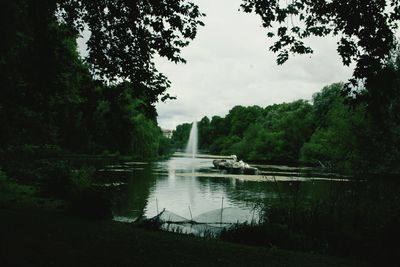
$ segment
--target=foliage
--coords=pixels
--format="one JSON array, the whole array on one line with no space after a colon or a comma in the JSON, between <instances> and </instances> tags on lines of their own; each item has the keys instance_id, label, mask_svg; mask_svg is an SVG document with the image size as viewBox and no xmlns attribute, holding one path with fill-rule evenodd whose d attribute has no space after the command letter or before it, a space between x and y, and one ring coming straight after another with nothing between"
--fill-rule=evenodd
<instances>
[{"instance_id":1,"label":"foliage","mask_svg":"<svg viewBox=\"0 0 400 267\"><path fill-rule=\"evenodd\" d=\"M203 24L200 20L203 15L199 10L198 6L189 1L182 0L154 1L96 1L86 0L82 1L70 0L58 1L57 14L60 20L70 26L77 32L82 32L86 28L91 33L87 43L89 52L87 60L96 76L106 81L130 80L134 85L140 96L146 96L151 103L156 102L159 95L164 100L171 97L164 91L170 86L167 78L156 70L153 59L155 53L176 63L185 61L180 54L182 48L187 46L190 40L195 38L198 26Z\"/></svg>"},{"instance_id":2,"label":"foliage","mask_svg":"<svg viewBox=\"0 0 400 267\"><path fill-rule=\"evenodd\" d=\"M0 92L0 148L5 159L14 158L14 165L25 165L25 158L14 153L19 149L29 158L42 157L37 150L29 152L30 148L51 147L59 150L55 156L67 153L101 154L105 151L144 158L156 157L167 149L158 149L162 134L157 125L155 103L164 92L168 83L165 78L154 70L151 61L155 53L164 53L169 59L182 61L179 48L187 45L187 40L194 38L197 25L202 24L195 19L201 16L195 5L181 1L168 4L160 3L122 3L125 8L97 13L98 3L87 1L50 1L35 2L23 0L5 2L1 12L1 19L11 27L2 27L0 33L5 41L0 44L0 80L2 84ZM90 53L88 63L81 59L78 53L76 40L81 23L87 23L91 28L91 38L89 42ZM132 28L130 33L112 28L122 23L123 18L132 20L127 22ZM160 28L154 32L147 28L148 23L155 27L167 19L172 29ZM95 41L100 35L113 44L106 50L107 44ZM121 79L116 83L109 83L116 74L117 69ZM116 50L129 43L129 48L116 55ZM106 1L102 5L111 9L114 2ZM94 65L103 71L100 78L95 69ZM99 25L109 25L105 32ZM139 12L136 16L129 17L135 10ZM159 14L163 8L167 8L163 14ZM109 80L98 81L106 76ZM7 169L19 170L18 166ZM145 74L140 74L138 70L143 70ZM115 20L118 12L119 21ZM115 35L113 40L107 39ZM119 64L124 66L122 71Z\"/></svg>"},{"instance_id":3,"label":"foliage","mask_svg":"<svg viewBox=\"0 0 400 267\"><path fill-rule=\"evenodd\" d=\"M160 136L158 151L158 155L161 156L166 155L170 155L172 151L172 146L170 138L166 137L163 135Z\"/></svg>"},{"instance_id":4,"label":"foliage","mask_svg":"<svg viewBox=\"0 0 400 267\"><path fill-rule=\"evenodd\" d=\"M8 178L4 172L0 169L0 193L2 193L9 192L13 190L13 182Z\"/></svg>"},{"instance_id":5,"label":"foliage","mask_svg":"<svg viewBox=\"0 0 400 267\"><path fill-rule=\"evenodd\" d=\"M115 28L104 31L97 23L107 23L113 21L120 26L121 21L114 20L117 11L128 16L123 9L114 11L113 16L99 17L94 13L100 3L87 1L37 1L17 0L4 3L0 12L3 25L10 25L0 29L4 41L0 43L0 140L0 162L8 176L21 182L38 185L42 196L67 200L71 212L80 216L95 218L107 218L111 216L109 196L92 186L93 167L73 166L70 154L121 155L137 158L154 158L168 152L169 141L163 139L161 129L157 126L155 104L161 96L164 100L170 96L165 91L169 84L166 78L155 70L152 60L154 53L165 53L170 60L179 58L179 48L187 44L186 39L194 38L196 26L187 16L193 15L195 6L188 7L187 14L173 13L174 8L182 7L182 3L170 3L167 16L177 28L170 32L163 28L154 33L152 44L146 24L139 26L134 21L130 21L132 28L137 26L143 31L125 32ZM69 4L84 5L91 8L91 14L86 14L83 22L89 24L92 35L89 42L90 54L86 62L78 55L77 42L78 32L70 17L56 17L56 12ZM108 38L115 34L129 35L128 39L107 39L113 46L108 47L104 40L97 43L97 37ZM141 19L147 20L146 12L154 12L140 4ZM1 175L1 186L8 186L10 181ZM192 35L184 37L176 34L180 29ZM129 43L129 47L116 55L116 50ZM152 25L159 24L153 13L151 17ZM182 28L177 27L179 21L178 14L182 15ZM64 15L71 16L74 10L70 9ZM120 81L112 83L118 75Z\"/></svg>"},{"instance_id":6,"label":"foliage","mask_svg":"<svg viewBox=\"0 0 400 267\"><path fill-rule=\"evenodd\" d=\"M317 243L315 241L300 234L294 232L285 225L281 224L259 224L255 225L243 224L238 224L222 232L220 237L222 240L244 244L248 245L252 245L274 247L296 250L309 251L317 246L313 243Z\"/></svg>"},{"instance_id":7,"label":"foliage","mask_svg":"<svg viewBox=\"0 0 400 267\"><path fill-rule=\"evenodd\" d=\"M400 140L399 130L400 120L397 113L398 107L399 85L398 80L400 76L398 69L399 64L395 53L394 60L379 72L374 79L369 80L369 90L363 92L364 101L355 106L349 107L345 98L340 95L341 84L337 84L324 88L322 92L313 96L314 102L315 116L319 125L309 142L305 143L301 152L301 160L314 162L319 161L326 165L335 166L343 171L350 172L389 173L399 173L398 163L400 159L400 153L397 148ZM382 93L384 88L386 93Z\"/></svg>"},{"instance_id":8,"label":"foliage","mask_svg":"<svg viewBox=\"0 0 400 267\"><path fill-rule=\"evenodd\" d=\"M291 103L270 106L263 108L257 106L247 107L237 106L230 110L229 114L224 118L215 116L210 120L206 117L201 120L198 124L199 134L199 148L209 150L213 153L229 155L230 154L235 154L242 158L249 160L259 160L281 162L290 162L297 161L299 152L304 142L308 140L312 133L314 126L312 108L310 104L302 100ZM172 139L176 147L181 148L185 145L190 131L190 124L183 124L178 126L174 132Z\"/></svg>"},{"instance_id":9,"label":"foliage","mask_svg":"<svg viewBox=\"0 0 400 267\"><path fill-rule=\"evenodd\" d=\"M93 219L104 219L112 217L111 204L112 206L110 192L96 187L92 185L92 181L94 172L94 168L84 166L79 169L75 169L66 161L43 160L40 165L36 170L40 177L40 192L41 196L53 198L63 199L67 200L68 210L71 214L84 218Z\"/></svg>"},{"instance_id":10,"label":"foliage","mask_svg":"<svg viewBox=\"0 0 400 267\"><path fill-rule=\"evenodd\" d=\"M91 187L86 187L80 191L70 200L69 204L68 209L71 214L76 215L82 218L93 219L108 219L112 218L111 203L111 197L108 191L105 191L99 188Z\"/></svg>"},{"instance_id":11,"label":"foliage","mask_svg":"<svg viewBox=\"0 0 400 267\"><path fill-rule=\"evenodd\" d=\"M60 148L50 145L20 145L18 146L10 146L3 150L0 150L0 159L3 165L4 170L8 176L19 181L27 182L31 183L33 182L37 182L41 177L38 171L40 162L40 160L45 158L52 159L56 158L60 156Z\"/></svg>"},{"instance_id":12,"label":"foliage","mask_svg":"<svg viewBox=\"0 0 400 267\"><path fill-rule=\"evenodd\" d=\"M376 74L372 79L369 79L367 86L369 89L363 92L363 100L367 103L366 110L367 115L370 121L369 131L372 136L371 144L377 153L376 161L383 169L390 169L399 170L399 165L400 153L399 149L400 145L400 61L400 46L393 52L388 62L383 69Z\"/></svg>"},{"instance_id":13,"label":"foliage","mask_svg":"<svg viewBox=\"0 0 400 267\"><path fill-rule=\"evenodd\" d=\"M259 267L266 266L284 266L313 267L328 266L332 267L355 266L366 266L361 263L333 257L290 251L229 244L216 240L209 240L179 235L149 231L128 224L109 221L94 223L90 221L72 218L59 212L52 212L27 208L20 212L2 212L0 223L0 234L2 242L2 256L1 260L4 265L25 266L28 261L30 265L44 265L51 262L58 266L79 266L88 263L94 266L161 266L166 264L177 267L196 266L207 266L211 267L228 266L232 267L245 266ZM131 251L141 251L135 254Z\"/></svg>"},{"instance_id":14,"label":"foliage","mask_svg":"<svg viewBox=\"0 0 400 267\"><path fill-rule=\"evenodd\" d=\"M357 180L335 186L331 185L331 189L328 194L322 194L318 197L310 197L306 194L301 194L297 183L290 184L292 189L274 200L270 200L265 206L263 223L256 225L239 225L222 234L222 239L236 241L243 243L256 245L277 246L278 248L297 249L370 260L376 263L389 262L397 257L398 249L393 246L400 233L396 226L400 221L398 209L400 200L397 193L399 188L398 180L393 177L386 177L382 176L377 179L370 179L366 182Z\"/></svg>"},{"instance_id":15,"label":"foliage","mask_svg":"<svg viewBox=\"0 0 400 267\"><path fill-rule=\"evenodd\" d=\"M249 13L253 12L261 16L264 28L271 28L277 25L276 30L268 32L267 36L278 38L269 49L274 52L278 52L277 63L282 64L289 58L289 54L309 54L313 52L312 48L305 44L304 40L312 36L322 37L331 35L340 36L337 50L342 59L344 65L349 65L354 61L356 65L353 76L346 87L348 91L357 86L359 80L368 79L381 69L383 63L389 55L395 43L395 31L398 27L398 22L400 18L400 2L396 0L379 1L371 0L360 1L356 0L345 1L337 0L330 1L322 0L316 1L294 0L286 2L277 0L243 0L241 6L243 11Z\"/></svg>"},{"instance_id":16,"label":"foliage","mask_svg":"<svg viewBox=\"0 0 400 267\"><path fill-rule=\"evenodd\" d=\"M214 153L227 155L235 154L244 159L254 161L263 161L279 163L303 163L323 166L347 173L399 173L400 145L400 50L393 50L390 60L368 80L368 90L359 90L359 100L357 104L349 102L347 98L342 94L344 83L336 83L325 87L319 92L313 95L312 104L301 100L290 103L277 104L261 108L256 106L250 107L234 107L225 118L215 116L210 120L206 117L199 122L199 147ZM190 124L184 124L177 127L173 135L173 140L175 147L182 148L189 136Z\"/></svg>"},{"instance_id":17,"label":"foliage","mask_svg":"<svg viewBox=\"0 0 400 267\"><path fill-rule=\"evenodd\" d=\"M336 83L325 87L319 92L313 95L312 104L302 100L286 103L273 105L262 108L256 106L250 107L233 107L225 118L214 116L210 121L206 116L198 123L199 129L199 147L212 153L229 155L234 154L251 161L262 161L293 164L302 163L322 166L346 173L399 173L400 149L400 117L398 112L400 103L400 50L393 50L386 64L369 79L366 84L368 90L359 89L358 103L348 101L347 97L342 94L344 83ZM180 148L185 144L189 135L190 127L189 123L178 126L172 138L176 147Z\"/></svg>"},{"instance_id":18,"label":"foliage","mask_svg":"<svg viewBox=\"0 0 400 267\"><path fill-rule=\"evenodd\" d=\"M42 196L66 199L72 199L91 186L94 169L90 167L83 167L79 169L73 169L71 165L66 161L42 160L38 165L36 170L40 177L41 191Z\"/></svg>"},{"instance_id":19,"label":"foliage","mask_svg":"<svg viewBox=\"0 0 400 267\"><path fill-rule=\"evenodd\" d=\"M174 147L182 149L186 147L185 146L189 137L191 126L191 124L187 123L183 123L185 124L178 125L174 131L173 130L172 142Z\"/></svg>"},{"instance_id":20,"label":"foliage","mask_svg":"<svg viewBox=\"0 0 400 267\"><path fill-rule=\"evenodd\" d=\"M91 72L95 78L107 83L111 82L115 84L126 81L134 83L135 95L140 98L145 98L148 103L157 103L159 96L163 101L171 97L165 90L171 85L167 78L156 70L153 60L155 53L176 63L185 61L180 54L182 48L187 46L190 40L195 38L198 26L204 25L200 20L204 15L199 10L198 6L189 1L182 0L176 1L89 1L66 0L33 2L24 0L6 2L2 9L1 18L5 25L13 25L1 28L1 35L6 41L2 43L0 50L2 57L1 64L5 67L12 67L7 74L21 68L23 69L21 78L34 79L41 83L41 89L51 91L49 85L55 85L52 81L58 78L59 85L68 84L67 89L80 89L76 86L82 78L82 72L77 75L71 71L79 69L79 65L72 54L76 55L78 51L69 49L74 45L76 37L85 30L90 33L88 43L88 56L86 61ZM19 83L23 90L28 91L30 87L28 83ZM10 75L5 74L3 78L14 81ZM60 58L67 64L59 64ZM45 81L44 77L51 77L50 81ZM80 101L76 98L68 100ZM57 75L61 70L63 75ZM65 89L64 85L59 89ZM60 25L63 30L59 31Z\"/></svg>"},{"instance_id":21,"label":"foliage","mask_svg":"<svg viewBox=\"0 0 400 267\"><path fill-rule=\"evenodd\" d=\"M367 132L369 125L365 113L365 105L360 105L351 109L345 104L345 98L341 96L340 92L342 88L343 84L336 84L323 88L322 92L314 95L314 100L315 116L319 122L319 126L311 137L310 141L304 144L302 148L300 157L302 161L307 161L321 164L327 166L334 166L340 170L349 172L361 168L365 171L373 171L368 166L369 162L364 153L364 146L368 145L367 140L362 139L368 139Z\"/></svg>"}]
</instances>

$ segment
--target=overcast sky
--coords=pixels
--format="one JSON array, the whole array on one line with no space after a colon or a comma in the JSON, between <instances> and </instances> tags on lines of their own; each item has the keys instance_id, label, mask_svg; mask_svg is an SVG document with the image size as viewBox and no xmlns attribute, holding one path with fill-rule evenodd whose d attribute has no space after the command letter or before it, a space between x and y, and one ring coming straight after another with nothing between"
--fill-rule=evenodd
<instances>
[{"instance_id":1,"label":"overcast sky","mask_svg":"<svg viewBox=\"0 0 400 267\"><path fill-rule=\"evenodd\" d=\"M191 0L199 5L201 11L207 15L204 19L205 26L200 28L196 39L187 47L183 51L183 57L187 60L187 64L176 64L161 58L156 58L156 67L169 78L172 83L169 93L178 99L157 104L158 120L161 127L167 129L174 129L178 124L199 120L203 117L216 115L225 116L234 105L258 105L263 107L276 103L290 102L299 99L310 100L313 94L325 86L335 82L345 81L352 75L352 69L343 66L336 50L336 40L329 37L312 39L307 42L314 50L314 54L305 56L299 55L292 57L282 66L276 65L276 55L268 50L273 41L266 37L267 30L261 27L261 19L255 14L247 14L238 10L242 0ZM80 51L83 56L87 55L85 43L90 32L86 31L78 41Z\"/></svg>"},{"instance_id":2,"label":"overcast sky","mask_svg":"<svg viewBox=\"0 0 400 267\"><path fill-rule=\"evenodd\" d=\"M236 105L254 105L265 106L276 103L288 102L299 99L311 99L313 93L334 82L345 81L351 76L352 70L343 66L336 50L336 41L332 38L319 38L308 41L314 50L314 54L303 56L299 55L292 57L282 66L276 65L276 55L268 50L272 41L266 37L266 30L261 27L261 19L255 14L247 14L238 10L241 0L193 0L207 16L204 20L206 27L201 27L196 38L188 47L183 50L183 55L188 64L175 64L162 59L156 59L157 68L173 82L169 94L177 96L177 100L171 100L166 103L158 103L157 108L159 116L158 121L162 128L174 129L177 124L199 120L204 116L226 115L231 108Z\"/></svg>"}]
</instances>

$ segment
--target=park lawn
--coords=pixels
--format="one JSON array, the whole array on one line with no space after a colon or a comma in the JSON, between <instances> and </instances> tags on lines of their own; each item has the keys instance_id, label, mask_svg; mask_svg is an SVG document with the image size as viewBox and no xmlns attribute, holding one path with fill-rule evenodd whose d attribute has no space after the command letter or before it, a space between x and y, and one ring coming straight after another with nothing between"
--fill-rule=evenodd
<instances>
[{"instance_id":1,"label":"park lawn","mask_svg":"<svg viewBox=\"0 0 400 267\"><path fill-rule=\"evenodd\" d=\"M218 240L209 240L190 236L147 230L130 225L111 221L92 221L71 217L61 210L22 205L4 205L0 206L0 266L250 266L365 266L367 265L345 259L306 253L295 252L271 248L264 248L247 246L225 242Z\"/></svg>"}]
</instances>

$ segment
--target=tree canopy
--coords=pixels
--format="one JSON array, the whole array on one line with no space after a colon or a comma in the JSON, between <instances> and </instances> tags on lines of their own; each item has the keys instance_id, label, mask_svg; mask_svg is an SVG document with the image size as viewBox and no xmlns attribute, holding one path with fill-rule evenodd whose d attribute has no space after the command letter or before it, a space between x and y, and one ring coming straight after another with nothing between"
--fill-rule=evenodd
<instances>
[{"instance_id":1,"label":"tree canopy","mask_svg":"<svg viewBox=\"0 0 400 267\"><path fill-rule=\"evenodd\" d=\"M58 19L69 26L76 33L82 33L85 28L90 32L87 61L96 78L109 82L131 81L135 86L136 93L148 98L151 103L172 98L166 91L170 84L167 78L156 70L153 60L155 53L174 62L185 62L180 53L182 48L188 45L190 40L195 38L198 26L203 25L201 19L205 14L201 13L198 6L188 0L167 0L163 1L143 0L138 1L122 0L104 0L100 1L86 0L59 0L57 1L45 1L40 4L50 14L56 14ZM347 93L359 94L359 84L374 76L383 66L395 44L395 32L399 25L400 13L400 0L351 0L347 1L335 0L318 0L314 1L300 0L281 1L277 0L242 0L241 9L245 12L259 14L265 28L270 28L267 37L276 38L269 50L278 53L277 60L278 64L282 64L288 59L290 54L308 54L314 51L307 43L307 38L313 36L323 37L330 35L339 37L337 49L344 65L356 64L353 76L344 87Z\"/></svg>"},{"instance_id":2,"label":"tree canopy","mask_svg":"<svg viewBox=\"0 0 400 267\"><path fill-rule=\"evenodd\" d=\"M104 152L117 152L139 157L156 157L161 151L165 152L168 145L157 124L154 104L165 88L158 87L153 77L120 78L118 82L108 82L108 77L98 75L93 64L84 62L77 50L78 25L71 25L56 15L57 1L38 1L18 0L5 2L0 11L0 18L7 27L0 27L0 33L4 40L0 44L0 140L0 158L16 147L41 147L46 146L57 147L67 152L100 154ZM138 68L145 61L139 61L139 51L130 51L136 55L130 59L132 64L137 60ZM112 49L108 50L99 43L91 49L104 49L104 53L113 54ZM112 64L121 55L117 55L104 64ZM146 36L136 36L141 42L145 42ZM148 64L151 64L152 54L148 54ZM59 0L57 5L68 4ZM157 53L155 49L147 53ZM82 3L78 1L69 1L75 3ZM99 66L106 69L106 65ZM142 70L147 71L144 65Z\"/></svg>"},{"instance_id":3,"label":"tree canopy","mask_svg":"<svg viewBox=\"0 0 400 267\"><path fill-rule=\"evenodd\" d=\"M269 38L278 38L269 49L278 53L277 62L281 64L288 60L290 54L308 54L313 52L312 48L306 44L305 40L311 36L321 37L331 35L340 37L337 50L342 59L343 64L347 66L355 61L355 68L353 76L345 88L348 93L363 80L373 77L381 69L395 44L395 31L398 27L400 16L400 0L350 0L346 1L338 0L291 0L287 1L273 0L243 0L241 7L243 11L249 13L253 12L261 16L263 27L272 29L266 34ZM352 93L359 93L353 89Z\"/></svg>"},{"instance_id":4,"label":"tree canopy","mask_svg":"<svg viewBox=\"0 0 400 267\"><path fill-rule=\"evenodd\" d=\"M198 123L199 137L199 147L212 153L228 155L235 154L240 158L249 161L261 161L275 163L289 163L293 164L302 163L331 167L338 171L350 173L399 173L400 148L400 51L396 50L373 79L369 79L369 90L360 96L368 100L357 105L349 105L347 99L342 93L344 83L336 83L325 87L313 95L312 103L300 100L289 103L275 104L264 108L256 106L246 107L239 106L233 107L225 117L214 116L211 120L205 117ZM175 147L183 148L188 139L191 124L184 124L177 127L172 138Z\"/></svg>"},{"instance_id":5,"label":"tree canopy","mask_svg":"<svg viewBox=\"0 0 400 267\"><path fill-rule=\"evenodd\" d=\"M203 24L200 20L203 15L199 10L198 6L189 1L183 0L168 0L164 1L144 0L137 1L125 0L104 0L100 1L86 0L58 0L57 13L59 20L67 24L76 32L82 32L86 27L90 32L88 43L88 54L87 61L96 77L106 81L115 82L128 80L134 84L137 92L148 98L151 103L157 102L159 95L163 101L171 97L165 91L170 85L168 79L156 69L153 60L154 55L157 54L174 62L185 62L180 53L182 48L188 45L190 40L195 38L198 26Z\"/></svg>"}]
</instances>

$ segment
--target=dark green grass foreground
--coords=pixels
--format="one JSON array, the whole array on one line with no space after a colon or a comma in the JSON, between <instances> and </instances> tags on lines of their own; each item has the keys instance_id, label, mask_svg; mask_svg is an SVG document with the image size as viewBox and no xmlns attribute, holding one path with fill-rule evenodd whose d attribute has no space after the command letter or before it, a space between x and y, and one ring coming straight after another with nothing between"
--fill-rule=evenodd
<instances>
[{"instance_id":1,"label":"dark green grass foreground","mask_svg":"<svg viewBox=\"0 0 400 267\"><path fill-rule=\"evenodd\" d=\"M365 266L359 263L331 257L273 249L252 247L228 243L217 240L207 240L188 236L144 230L131 225L108 221L88 221L70 217L61 212L34 208L1 206L0 211L0 266L145 266L306 266Z\"/></svg>"}]
</instances>

